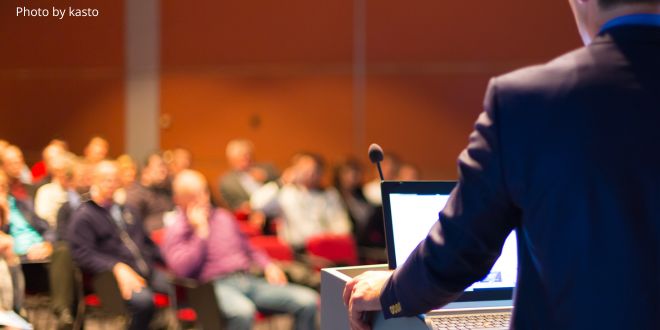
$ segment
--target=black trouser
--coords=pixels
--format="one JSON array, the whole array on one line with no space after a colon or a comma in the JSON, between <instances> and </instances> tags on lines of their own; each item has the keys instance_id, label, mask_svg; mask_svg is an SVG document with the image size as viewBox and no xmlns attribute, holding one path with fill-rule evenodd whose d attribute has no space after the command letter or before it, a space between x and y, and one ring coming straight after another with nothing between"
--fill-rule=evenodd
<instances>
[{"instance_id":1,"label":"black trouser","mask_svg":"<svg viewBox=\"0 0 660 330\"><path fill-rule=\"evenodd\" d=\"M54 244L53 252L51 258L49 275L51 302L51 308L56 314L60 313L67 308L72 314L76 312L76 291L75 266L71 255L71 251L68 242L60 241Z\"/></svg>"}]
</instances>

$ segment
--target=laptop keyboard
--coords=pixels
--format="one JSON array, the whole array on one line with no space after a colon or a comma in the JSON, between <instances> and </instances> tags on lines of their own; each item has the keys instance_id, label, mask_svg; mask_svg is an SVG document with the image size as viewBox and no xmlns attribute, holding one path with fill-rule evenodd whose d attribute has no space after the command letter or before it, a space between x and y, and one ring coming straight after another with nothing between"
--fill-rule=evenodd
<instances>
[{"instance_id":1,"label":"laptop keyboard","mask_svg":"<svg viewBox=\"0 0 660 330\"><path fill-rule=\"evenodd\" d=\"M506 313L488 313L480 314L458 315L449 315L435 316L431 317L431 327L435 330L458 330L497 329L509 329L511 312Z\"/></svg>"}]
</instances>

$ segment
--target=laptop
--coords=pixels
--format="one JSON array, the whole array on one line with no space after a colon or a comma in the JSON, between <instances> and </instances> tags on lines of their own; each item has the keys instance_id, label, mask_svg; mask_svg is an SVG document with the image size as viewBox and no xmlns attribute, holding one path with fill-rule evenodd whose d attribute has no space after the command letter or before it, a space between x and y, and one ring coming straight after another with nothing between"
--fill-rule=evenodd
<instances>
[{"instance_id":1,"label":"laptop","mask_svg":"<svg viewBox=\"0 0 660 330\"><path fill-rule=\"evenodd\" d=\"M439 309L431 311L421 316L430 329L508 329L513 305L512 298L517 276L517 246L515 232L512 232L506 240L501 255L485 278L466 289L459 299ZM427 235L432 226L437 222L439 213L444 207L456 183L452 181L383 181L381 187L386 236L388 263L389 269L394 269L403 264L416 247Z\"/></svg>"}]
</instances>

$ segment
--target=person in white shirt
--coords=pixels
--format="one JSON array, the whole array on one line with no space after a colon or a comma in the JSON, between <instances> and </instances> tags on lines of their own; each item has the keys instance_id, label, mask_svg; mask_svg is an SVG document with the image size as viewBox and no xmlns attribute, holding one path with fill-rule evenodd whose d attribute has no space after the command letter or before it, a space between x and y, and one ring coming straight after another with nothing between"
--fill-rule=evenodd
<instances>
[{"instance_id":1,"label":"person in white shirt","mask_svg":"<svg viewBox=\"0 0 660 330\"><path fill-rule=\"evenodd\" d=\"M268 214L279 213L283 216L282 226L278 230L278 236L298 251L303 250L306 242L310 237L322 234L351 234L351 224L346 210L341 202L341 198L337 190L331 187L325 188L320 184L323 176L324 162L320 156L310 153L300 153L294 157L293 166L286 170L279 182L271 182L253 193L251 204L252 208L262 210Z\"/></svg>"}]
</instances>

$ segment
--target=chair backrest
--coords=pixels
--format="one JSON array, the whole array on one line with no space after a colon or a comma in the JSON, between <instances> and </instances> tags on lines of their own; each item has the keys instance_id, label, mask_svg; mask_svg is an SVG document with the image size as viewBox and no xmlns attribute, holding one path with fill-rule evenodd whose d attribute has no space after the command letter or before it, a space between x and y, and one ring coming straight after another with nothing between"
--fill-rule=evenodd
<instances>
[{"instance_id":1,"label":"chair backrest","mask_svg":"<svg viewBox=\"0 0 660 330\"><path fill-rule=\"evenodd\" d=\"M250 238L249 241L255 248L260 249L264 251L273 259L281 261L294 261L294 255L292 250L289 246L282 242L275 236L256 236Z\"/></svg>"},{"instance_id":2,"label":"chair backrest","mask_svg":"<svg viewBox=\"0 0 660 330\"><path fill-rule=\"evenodd\" d=\"M324 235L313 236L306 241L306 249L308 254L317 257L321 257L341 266L349 266L358 264L358 259L357 250L354 238L349 235L342 235L322 234Z\"/></svg>"}]
</instances>

